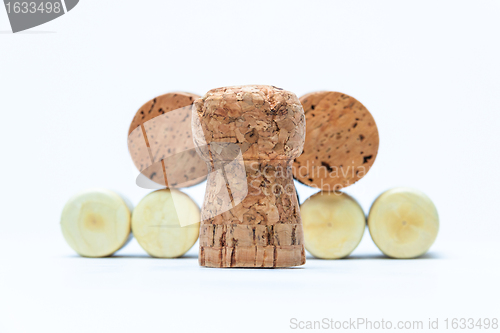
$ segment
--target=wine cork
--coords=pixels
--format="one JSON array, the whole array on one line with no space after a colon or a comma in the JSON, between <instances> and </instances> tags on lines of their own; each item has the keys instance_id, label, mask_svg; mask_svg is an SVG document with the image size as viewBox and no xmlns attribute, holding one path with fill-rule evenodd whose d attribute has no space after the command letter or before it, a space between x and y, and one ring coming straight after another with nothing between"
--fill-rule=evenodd
<instances>
[{"instance_id":1,"label":"wine cork","mask_svg":"<svg viewBox=\"0 0 500 333\"><path fill-rule=\"evenodd\" d=\"M129 151L136 167L148 178L160 185L175 188L192 186L205 180L207 172L205 162L196 154L192 138L191 123L191 105L198 96L194 94L181 92L174 92L159 96L145 103L137 112L130 125L128 143Z\"/></svg>"},{"instance_id":2,"label":"wine cork","mask_svg":"<svg viewBox=\"0 0 500 333\"><path fill-rule=\"evenodd\" d=\"M130 210L125 201L117 194L111 191L103 189L93 189L82 192L76 195L69 200L64 207L61 217L61 228L65 239L72 249L82 256L89 257L104 257L109 256L124 246L129 239L131 233Z\"/></svg>"},{"instance_id":3,"label":"wine cork","mask_svg":"<svg viewBox=\"0 0 500 333\"><path fill-rule=\"evenodd\" d=\"M142 248L151 256L161 258L176 258L182 256L194 245L198 238L199 234L200 209L192 199L186 194L174 189L166 189L153 192L144 197L133 211L132 218L132 229L134 236Z\"/></svg>"},{"instance_id":4,"label":"wine cork","mask_svg":"<svg viewBox=\"0 0 500 333\"><path fill-rule=\"evenodd\" d=\"M426 253L432 245L437 237L439 226L439 219L437 209L431 200L423 193L417 190L408 188L396 188L385 192L378 197L373 204L370 210L368 218L368 225L371 236L374 242L381 251L389 257L405 259L418 257Z\"/></svg>"},{"instance_id":5,"label":"wine cork","mask_svg":"<svg viewBox=\"0 0 500 333\"><path fill-rule=\"evenodd\" d=\"M294 94L276 87L256 85L220 88L211 90L202 98L195 101L193 108L193 134L199 153L207 162L209 172L205 198L202 210L202 222L200 230L200 248L199 261L201 266L214 267L287 267L305 264L305 254L301 219L291 171L291 162L302 152L305 130L305 120L302 107Z\"/></svg>"},{"instance_id":6,"label":"wine cork","mask_svg":"<svg viewBox=\"0 0 500 333\"><path fill-rule=\"evenodd\" d=\"M366 225L366 218L362 208L352 197L342 192L320 192L306 199L301 206L301 215L303 224L306 249L315 257L323 259L338 259L346 257L358 246L363 236Z\"/></svg>"},{"instance_id":7,"label":"wine cork","mask_svg":"<svg viewBox=\"0 0 500 333\"><path fill-rule=\"evenodd\" d=\"M303 184L318 188L324 191L332 191L339 190L353 184L366 175L375 161L378 152L379 140L378 130L373 117L361 103L352 97L338 92L321 91L304 95L300 99L306 116L306 139L303 153L295 159L293 167L294 177Z\"/></svg>"}]
</instances>

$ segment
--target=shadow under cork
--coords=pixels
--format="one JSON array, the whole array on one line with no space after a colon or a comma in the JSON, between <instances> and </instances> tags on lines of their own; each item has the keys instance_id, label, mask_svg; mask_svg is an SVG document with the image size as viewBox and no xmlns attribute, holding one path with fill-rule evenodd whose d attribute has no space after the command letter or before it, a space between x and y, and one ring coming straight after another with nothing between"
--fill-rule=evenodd
<instances>
[{"instance_id":1,"label":"shadow under cork","mask_svg":"<svg viewBox=\"0 0 500 333\"><path fill-rule=\"evenodd\" d=\"M314 257L310 255L306 256L306 260L314 260L318 261L339 260L343 261L346 260L421 260L440 259L444 259L445 257L437 253L431 252L432 253L427 253L423 255L416 258L404 259L392 258L387 256L383 254L375 254L353 255L349 256L345 258L337 259L323 259Z\"/></svg>"},{"instance_id":2,"label":"shadow under cork","mask_svg":"<svg viewBox=\"0 0 500 333\"><path fill-rule=\"evenodd\" d=\"M66 256L66 258L73 258L92 259L97 260L102 259L100 260L107 259L144 259L167 260L172 260L193 259L198 259L198 256L193 254L186 255L176 258L165 258L153 257L147 254L126 254L114 255L103 257L86 257L75 254L74 255Z\"/></svg>"},{"instance_id":3,"label":"shadow under cork","mask_svg":"<svg viewBox=\"0 0 500 333\"><path fill-rule=\"evenodd\" d=\"M382 254L376 254L354 255L339 259L323 259L314 257L310 255L305 256L307 261L337 261L360 260L391 260L395 261L404 260L426 260L445 259L445 257L439 253L431 252L416 258L404 259L391 258ZM189 254L176 258L161 258L149 256L148 254L125 254L113 255L105 257L86 257L75 254L73 255L65 256L68 258L97 259L143 259L166 260L173 260L198 259L198 254ZM283 267L210 267L200 266L204 269L211 269L216 268L216 269L239 270L301 270L307 268L303 266Z\"/></svg>"},{"instance_id":4,"label":"shadow under cork","mask_svg":"<svg viewBox=\"0 0 500 333\"><path fill-rule=\"evenodd\" d=\"M302 266L284 267L214 267L200 266L201 268L206 269L220 269L232 271L237 270L257 270L255 271L264 270L301 270L305 268L303 264Z\"/></svg>"},{"instance_id":5,"label":"shadow under cork","mask_svg":"<svg viewBox=\"0 0 500 333\"><path fill-rule=\"evenodd\" d=\"M185 255L180 257L174 258L167 258L153 257L146 254L143 254L139 255L117 255L109 257L108 258L126 259L135 258L146 258L158 260L174 260L193 259L198 259L198 255Z\"/></svg>"},{"instance_id":6,"label":"shadow under cork","mask_svg":"<svg viewBox=\"0 0 500 333\"><path fill-rule=\"evenodd\" d=\"M193 259L198 260L198 255L194 254L190 254L177 258L163 258L153 257L146 254L137 254L117 255L113 255L105 257L85 257L75 254L74 255L64 256L67 258L76 258L85 259L100 260L129 259L141 259L164 260L178 260ZM214 269L215 270L222 269L230 271L237 270L301 270L305 268L304 266L284 267L213 267L199 266L198 262L196 262L196 266L201 267L199 268L210 270Z\"/></svg>"}]
</instances>

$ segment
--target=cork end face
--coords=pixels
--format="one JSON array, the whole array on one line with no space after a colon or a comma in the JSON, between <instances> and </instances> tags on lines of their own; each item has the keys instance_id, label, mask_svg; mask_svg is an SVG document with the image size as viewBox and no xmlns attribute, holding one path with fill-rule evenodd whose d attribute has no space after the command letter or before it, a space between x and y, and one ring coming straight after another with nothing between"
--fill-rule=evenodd
<instances>
[{"instance_id":1,"label":"cork end face","mask_svg":"<svg viewBox=\"0 0 500 333\"><path fill-rule=\"evenodd\" d=\"M161 187L165 186L170 188L187 187L198 184L206 178L207 171L205 163L196 152L193 141L191 124L192 104L198 96L194 94L182 92L172 92L157 97L144 104L137 112L129 128L128 146L130 154L134 163L143 176Z\"/></svg>"},{"instance_id":2,"label":"cork end face","mask_svg":"<svg viewBox=\"0 0 500 333\"><path fill-rule=\"evenodd\" d=\"M116 193L103 189L92 189L81 193L73 197L66 203L61 216L61 228L65 239L72 249L82 256L89 257L105 257L111 255L122 247L128 240L131 232L130 211L125 201Z\"/></svg>"},{"instance_id":3,"label":"cork end face","mask_svg":"<svg viewBox=\"0 0 500 333\"><path fill-rule=\"evenodd\" d=\"M273 86L259 85L226 87L209 90L202 98L195 100L193 107L193 118L193 130L195 145L202 146L223 142L237 144L241 150L244 159L262 159L266 160L281 159L287 160L295 158L302 152L305 132L305 119L303 109L296 95L288 91Z\"/></svg>"},{"instance_id":4,"label":"cork end face","mask_svg":"<svg viewBox=\"0 0 500 333\"><path fill-rule=\"evenodd\" d=\"M319 192L306 200L301 206L300 211L304 230L305 246L308 251L315 257L323 259L338 259L346 257L359 245L363 236L366 225L366 218L362 208L353 198L346 194L341 192Z\"/></svg>"},{"instance_id":5,"label":"cork end face","mask_svg":"<svg viewBox=\"0 0 500 333\"><path fill-rule=\"evenodd\" d=\"M200 210L194 201L188 196L182 192L172 189L166 189L153 192L144 197L133 211L132 218L132 228L134 236L142 248L151 256L161 258L176 258L185 254L197 241L199 234Z\"/></svg>"},{"instance_id":6,"label":"cork end face","mask_svg":"<svg viewBox=\"0 0 500 333\"><path fill-rule=\"evenodd\" d=\"M129 128L128 134L130 135L132 131L146 122L156 117L177 109L191 106L196 99L201 97L195 94L187 92L171 92L155 97L144 104L136 113Z\"/></svg>"},{"instance_id":7,"label":"cork end face","mask_svg":"<svg viewBox=\"0 0 500 333\"><path fill-rule=\"evenodd\" d=\"M361 103L351 96L337 92L321 91L304 95L300 98L305 114L307 124L306 129L306 141L301 155L295 159L293 166L294 178L303 184L317 188L324 191L338 191L355 183L365 176L371 168L377 156L379 144L379 134L374 118L366 108Z\"/></svg>"},{"instance_id":8,"label":"cork end face","mask_svg":"<svg viewBox=\"0 0 500 333\"><path fill-rule=\"evenodd\" d=\"M374 242L381 251L388 256L393 258L406 259L419 257L427 252L434 242L437 236L439 227L439 219L437 209L431 200L423 193L417 190L408 188L396 188L385 192L378 197L371 207L368 218L368 225L371 236Z\"/></svg>"}]
</instances>

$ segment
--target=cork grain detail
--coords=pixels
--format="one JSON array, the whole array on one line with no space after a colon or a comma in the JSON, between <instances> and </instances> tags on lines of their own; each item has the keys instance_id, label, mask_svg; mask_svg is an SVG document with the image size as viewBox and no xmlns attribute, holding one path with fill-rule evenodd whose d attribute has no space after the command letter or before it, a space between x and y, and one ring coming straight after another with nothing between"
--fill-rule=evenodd
<instances>
[{"instance_id":1,"label":"cork grain detail","mask_svg":"<svg viewBox=\"0 0 500 333\"><path fill-rule=\"evenodd\" d=\"M295 94L272 86L243 86L239 87L216 88L210 91L202 98L196 100L193 106L193 111L198 117L193 117L193 132L195 144L199 146L216 142L228 142L238 144L245 159L270 160L278 159L287 160L293 159L301 153L305 134L305 118L301 104Z\"/></svg>"},{"instance_id":2,"label":"cork grain detail","mask_svg":"<svg viewBox=\"0 0 500 333\"><path fill-rule=\"evenodd\" d=\"M109 256L124 246L130 238L131 226L131 222L130 209L124 200L117 194L111 191L104 189L89 189L74 196L65 204L61 217L61 229L65 239L70 246L79 254L86 257L104 257Z\"/></svg>"},{"instance_id":3,"label":"cork grain detail","mask_svg":"<svg viewBox=\"0 0 500 333\"><path fill-rule=\"evenodd\" d=\"M215 89L208 92L203 98L196 100L193 109L193 131L195 143L199 148L199 152L211 171L207 180L207 189L202 210L202 221L200 231L200 265L210 267L287 267L305 264L305 255L302 226L297 198L293 181L291 166L293 160L302 150L305 131L305 118L299 100L294 94L272 86L241 86ZM202 148L212 143L232 143L241 149L242 163L229 163L223 151ZM224 205L231 209L223 210Z\"/></svg>"},{"instance_id":4,"label":"cork grain detail","mask_svg":"<svg viewBox=\"0 0 500 333\"><path fill-rule=\"evenodd\" d=\"M437 237L439 229L439 215L436 207L429 197L420 191L415 189L402 187L389 190L381 194L372 205L368 217L368 226L372 239L377 246L383 253L392 258L407 259L419 257L427 252L435 241Z\"/></svg>"},{"instance_id":5,"label":"cork grain detail","mask_svg":"<svg viewBox=\"0 0 500 333\"><path fill-rule=\"evenodd\" d=\"M206 178L206 164L196 153L192 138L191 123L191 105L198 96L194 94L182 92L174 92L159 96L147 102L139 109L134 117L130 126L128 143L129 151L136 167L147 177L159 184L169 187L188 187L199 183Z\"/></svg>"},{"instance_id":6,"label":"cork grain detail","mask_svg":"<svg viewBox=\"0 0 500 333\"><path fill-rule=\"evenodd\" d=\"M294 177L303 184L315 187L325 191L339 190L353 184L366 175L375 161L379 145L379 136L377 127L374 119L370 113L361 103L351 96L337 92L321 91L304 95L300 99L306 116L306 140L302 155L295 159L293 166Z\"/></svg>"},{"instance_id":7,"label":"cork grain detail","mask_svg":"<svg viewBox=\"0 0 500 333\"><path fill-rule=\"evenodd\" d=\"M366 225L366 219L364 211L356 200L350 196L342 192L318 192L306 200L301 206L301 213L304 229L305 246L309 253L318 258L325 259L337 259L347 257L359 244L363 236Z\"/></svg>"},{"instance_id":8,"label":"cork grain detail","mask_svg":"<svg viewBox=\"0 0 500 333\"><path fill-rule=\"evenodd\" d=\"M131 224L134 237L142 248L150 255L154 257L165 258L176 258L182 256L194 245L198 238L199 232L200 210L196 203L186 194L174 189L163 189L151 193L142 199L133 211ZM185 226L180 225L181 219L184 219Z\"/></svg>"}]
</instances>

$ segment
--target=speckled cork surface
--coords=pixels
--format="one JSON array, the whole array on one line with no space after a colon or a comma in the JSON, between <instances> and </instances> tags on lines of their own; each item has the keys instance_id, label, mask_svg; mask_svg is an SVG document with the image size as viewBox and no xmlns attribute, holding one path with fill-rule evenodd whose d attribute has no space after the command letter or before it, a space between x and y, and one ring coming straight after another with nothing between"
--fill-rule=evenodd
<instances>
[{"instance_id":1,"label":"speckled cork surface","mask_svg":"<svg viewBox=\"0 0 500 333\"><path fill-rule=\"evenodd\" d=\"M293 93L271 86L238 86L211 90L202 98L195 101L193 108L193 131L195 143L200 148L199 152L207 162L211 172L208 177L207 189L202 210L202 222L200 232L200 265L211 267L285 267L305 264L305 255L301 219L290 164L302 152L305 130L305 120L302 107L298 99ZM214 143L233 143L241 149L240 159L226 160L236 156L232 150L228 155ZM207 150L207 144L213 148Z\"/></svg>"},{"instance_id":2,"label":"speckled cork surface","mask_svg":"<svg viewBox=\"0 0 500 333\"><path fill-rule=\"evenodd\" d=\"M327 191L339 190L353 184L366 175L375 161L379 145L379 139L378 130L374 119L368 110L361 103L351 96L337 92L321 91L304 95L300 99L306 116L306 138L302 155L295 159L293 166L294 177L302 183Z\"/></svg>"},{"instance_id":3,"label":"speckled cork surface","mask_svg":"<svg viewBox=\"0 0 500 333\"><path fill-rule=\"evenodd\" d=\"M191 124L191 105L198 96L194 94L182 92L174 92L159 96L145 103L137 112L130 126L128 143L129 151L136 167L146 176L158 184L170 187L188 187L199 183L206 178L206 164L196 153L192 137Z\"/></svg>"}]
</instances>

